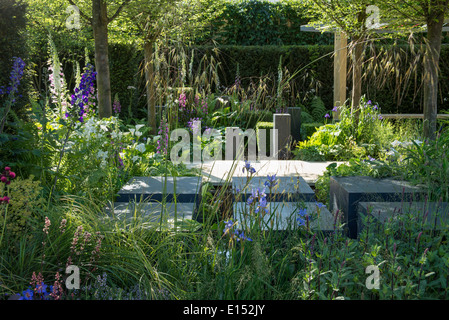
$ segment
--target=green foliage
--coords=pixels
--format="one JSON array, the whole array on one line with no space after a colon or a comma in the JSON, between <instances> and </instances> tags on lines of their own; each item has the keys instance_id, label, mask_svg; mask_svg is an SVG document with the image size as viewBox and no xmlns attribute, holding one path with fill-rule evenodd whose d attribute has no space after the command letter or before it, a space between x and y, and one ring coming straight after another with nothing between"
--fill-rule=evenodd
<instances>
[{"instance_id":1,"label":"green foliage","mask_svg":"<svg viewBox=\"0 0 449 320\"><path fill-rule=\"evenodd\" d=\"M288 3L273 3L265 1L251 0L250 1L230 2L225 3L222 13L216 17L211 22L211 29L207 36L222 45L270 45L315 44L330 44L332 40L331 36L324 34L308 34L300 30L301 25L307 24L307 19L304 14L302 9L294 4ZM208 40L202 37L195 41L200 42Z\"/></svg>"},{"instance_id":2,"label":"green foliage","mask_svg":"<svg viewBox=\"0 0 449 320\"><path fill-rule=\"evenodd\" d=\"M360 110L358 122L353 115L351 109L345 106L339 107L340 111L340 121L332 124L326 124L317 129L311 136L309 140L298 143L297 148L294 152L299 157L303 156L302 150L311 148L318 151L327 160L346 160L351 158L374 157L378 157L385 147L391 142L394 135L393 126L387 122L383 121L380 117L379 107L366 99L362 98L360 105Z\"/></svg>"},{"instance_id":3,"label":"green foliage","mask_svg":"<svg viewBox=\"0 0 449 320\"><path fill-rule=\"evenodd\" d=\"M10 79L9 78L13 57L21 57L24 61L27 54L25 38L23 32L26 26L27 21L26 16L27 5L24 1L8 0L4 0L0 5L0 82L0 86L8 83Z\"/></svg>"},{"instance_id":4,"label":"green foliage","mask_svg":"<svg viewBox=\"0 0 449 320\"><path fill-rule=\"evenodd\" d=\"M0 230L0 237L5 242L0 244L4 248L8 247L12 250L17 250L21 238L25 239L28 241L33 241L31 233L32 229L32 221L38 218L44 207L44 199L42 196L42 188L39 181L34 180L34 176L31 175L29 178L25 179L18 177L12 181L8 187L8 192L3 194L8 194L10 201L5 212L0 215L0 226L5 226L4 230ZM1 211L5 210L4 205L0 205Z\"/></svg>"},{"instance_id":5,"label":"green foliage","mask_svg":"<svg viewBox=\"0 0 449 320\"><path fill-rule=\"evenodd\" d=\"M413 140L413 145L405 147L404 158L404 174L407 179L413 182L427 187L433 198L437 200L440 198L449 201L449 159L448 154L449 132L447 126L438 135L435 141L426 141L426 143L418 143Z\"/></svg>"},{"instance_id":6,"label":"green foliage","mask_svg":"<svg viewBox=\"0 0 449 320\"><path fill-rule=\"evenodd\" d=\"M375 178L383 178L395 176L400 174L399 166L387 161L373 159L368 161L354 158L342 164L333 163L329 165L321 176L317 180L315 184L315 191L318 201L328 204L330 200L329 198L330 178L332 176L367 176Z\"/></svg>"},{"instance_id":7,"label":"green foliage","mask_svg":"<svg viewBox=\"0 0 449 320\"><path fill-rule=\"evenodd\" d=\"M323 126L323 123L321 122L311 122L309 123L302 123L301 126L301 132L302 138L303 140L307 140L309 138L316 132L319 127Z\"/></svg>"}]
</instances>

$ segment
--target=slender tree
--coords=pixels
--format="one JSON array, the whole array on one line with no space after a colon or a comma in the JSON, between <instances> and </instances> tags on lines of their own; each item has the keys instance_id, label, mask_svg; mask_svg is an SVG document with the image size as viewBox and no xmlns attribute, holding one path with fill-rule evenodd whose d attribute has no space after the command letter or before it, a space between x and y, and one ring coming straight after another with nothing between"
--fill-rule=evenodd
<instances>
[{"instance_id":1,"label":"slender tree","mask_svg":"<svg viewBox=\"0 0 449 320\"><path fill-rule=\"evenodd\" d=\"M426 42L426 49L424 57L423 70L423 111L424 115L423 132L425 138L432 140L436 138L437 125L439 66L443 27L445 18L449 16L449 0L377 0L376 3L380 8L382 13L389 21L389 29L399 31L399 34L406 32L413 32L417 27L424 28L427 33Z\"/></svg>"},{"instance_id":2,"label":"slender tree","mask_svg":"<svg viewBox=\"0 0 449 320\"><path fill-rule=\"evenodd\" d=\"M352 63L352 80L351 105L354 116L358 118L358 110L359 104L362 94L362 77L363 55L366 41L371 33L372 35L372 29L367 27L367 8L372 4L373 0L306 0L304 3L305 7L309 12L311 19L311 24L318 24L336 32L342 32L346 37L350 38L349 50Z\"/></svg>"},{"instance_id":3,"label":"slender tree","mask_svg":"<svg viewBox=\"0 0 449 320\"><path fill-rule=\"evenodd\" d=\"M112 109L111 94L110 77L108 51L108 26L112 21L118 17L123 9L131 0L124 0L112 16L108 17L108 6L106 0L92 0L92 16L87 15L84 11L80 9L80 15L92 26L95 45L95 64L97 75L98 105L100 118L107 118L112 116ZM69 3L76 6L76 3L72 0L68 0Z\"/></svg>"}]
</instances>

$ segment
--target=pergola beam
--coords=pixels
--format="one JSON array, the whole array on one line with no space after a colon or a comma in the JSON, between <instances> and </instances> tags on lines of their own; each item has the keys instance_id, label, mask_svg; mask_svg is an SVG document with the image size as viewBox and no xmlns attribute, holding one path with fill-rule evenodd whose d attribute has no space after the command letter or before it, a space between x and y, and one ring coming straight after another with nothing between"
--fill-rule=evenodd
<instances>
[{"instance_id":1,"label":"pergola beam","mask_svg":"<svg viewBox=\"0 0 449 320\"><path fill-rule=\"evenodd\" d=\"M347 39L343 33L334 28L331 28L322 24L317 26L303 25L299 28L301 32L334 33L334 89L333 98L334 106L339 106L345 103L346 99L346 89L347 55ZM387 28L381 29L372 29L376 33L393 33L394 31ZM443 28L443 32L449 32L449 21L444 24ZM338 120L340 115L334 111L333 116L333 120ZM423 27L414 32L427 32L424 25Z\"/></svg>"}]
</instances>

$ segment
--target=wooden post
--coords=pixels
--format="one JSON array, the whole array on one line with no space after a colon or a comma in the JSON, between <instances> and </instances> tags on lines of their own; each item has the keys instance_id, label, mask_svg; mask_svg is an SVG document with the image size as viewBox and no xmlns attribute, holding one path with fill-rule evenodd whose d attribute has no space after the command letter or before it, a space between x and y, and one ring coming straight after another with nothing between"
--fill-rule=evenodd
<instances>
[{"instance_id":1,"label":"wooden post","mask_svg":"<svg viewBox=\"0 0 449 320\"><path fill-rule=\"evenodd\" d=\"M346 100L346 84L347 62L347 39L343 32L335 32L334 35L334 93L334 106L340 106L344 104ZM339 120L339 112L333 112L333 120Z\"/></svg>"}]
</instances>

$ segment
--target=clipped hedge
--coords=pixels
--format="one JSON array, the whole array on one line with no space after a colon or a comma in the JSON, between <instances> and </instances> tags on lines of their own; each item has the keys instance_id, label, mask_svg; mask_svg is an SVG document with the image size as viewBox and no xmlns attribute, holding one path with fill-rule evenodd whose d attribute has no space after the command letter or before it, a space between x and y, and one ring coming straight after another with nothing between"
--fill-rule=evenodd
<instances>
[{"instance_id":1,"label":"clipped hedge","mask_svg":"<svg viewBox=\"0 0 449 320\"><path fill-rule=\"evenodd\" d=\"M274 124L273 122L265 121L261 121L256 124L256 134L258 146L260 143L259 130L262 129L266 129L266 145L265 149L266 151L270 150L271 133L270 129L272 129L274 128Z\"/></svg>"},{"instance_id":2,"label":"clipped hedge","mask_svg":"<svg viewBox=\"0 0 449 320\"><path fill-rule=\"evenodd\" d=\"M312 136L317 130L317 129L325 124L317 122L313 122L311 123L303 123L301 126L301 136L303 140L305 140Z\"/></svg>"},{"instance_id":3,"label":"clipped hedge","mask_svg":"<svg viewBox=\"0 0 449 320\"><path fill-rule=\"evenodd\" d=\"M288 106L295 106L302 102L307 107L311 97L318 96L322 99L327 109L333 109L333 46L218 46L219 54L217 58L221 66L219 70L221 86L231 87L234 83L238 67L242 85L245 89L252 82L256 84L261 76L266 76L269 94L275 93L277 84L279 62L282 56L282 66L288 69L290 75L297 73L290 82L290 91L285 93L284 97L287 102ZM123 107L130 107L134 116L144 116L145 99L144 78L140 71L142 66L143 54L141 49L134 46L110 43L109 51L112 95L118 94ZM373 78L364 78L362 91L373 101L379 104L383 113L422 113L422 89L414 96L415 82L411 83L402 94L402 100L399 105L393 95L396 79L392 74L382 89L377 89L373 82ZM84 46L74 43L62 45L59 41L55 41L59 52L69 87L73 82L73 61L78 59L83 67L84 61ZM443 45L441 49L439 111L449 109L449 45ZM35 66L36 79L42 79L42 71L46 64L48 50L44 41L39 52L30 57L31 61ZM194 69L204 54L212 55L213 46L196 46L188 49L195 50L195 58ZM91 46L89 52L90 61L94 62L94 54ZM350 95L351 80L348 76L348 99ZM415 86L420 88L420 71ZM40 91L45 87L42 83L38 83ZM131 86L138 89L127 89ZM288 76L284 71L284 77Z\"/></svg>"},{"instance_id":4,"label":"clipped hedge","mask_svg":"<svg viewBox=\"0 0 449 320\"><path fill-rule=\"evenodd\" d=\"M268 76L271 80L271 89L277 87L278 68L279 62L282 55L282 66L289 70L290 75L297 72L291 82L291 88L297 94L293 97L287 94L288 106L294 106L299 102L295 99L301 99L315 95L319 96L329 110L333 108L333 46L219 46L222 77L220 80L223 85L230 86L234 83L237 72L237 64L243 87L247 86L261 76ZM416 80L413 75L410 83L400 93L400 101L398 101L398 94L393 94L397 82L395 74L390 74L381 89L377 87L374 76L363 77L362 91L370 99L379 104L383 113L422 113L421 65L417 65ZM440 67L440 81L439 110L449 110L449 45L443 45L441 50ZM401 56L405 62L398 66L402 77L407 71L411 55L408 45L401 45L392 47L384 46L388 49L401 50ZM193 48L199 52L196 57L206 54L211 55L214 47L210 46L198 46ZM348 58L348 88L347 97L349 100L351 87L350 62Z\"/></svg>"}]
</instances>

